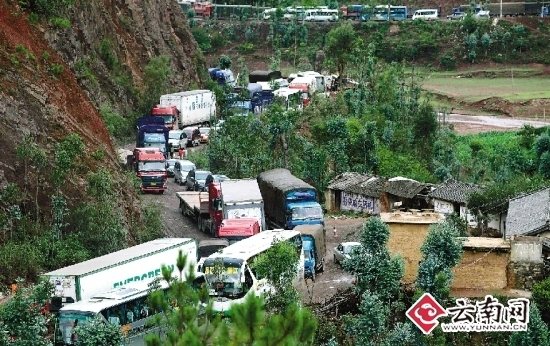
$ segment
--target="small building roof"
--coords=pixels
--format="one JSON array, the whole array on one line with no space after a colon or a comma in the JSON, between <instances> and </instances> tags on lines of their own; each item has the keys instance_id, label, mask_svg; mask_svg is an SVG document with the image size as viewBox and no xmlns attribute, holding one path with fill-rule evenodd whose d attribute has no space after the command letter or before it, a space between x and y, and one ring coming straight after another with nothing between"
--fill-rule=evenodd
<instances>
[{"instance_id":1,"label":"small building roof","mask_svg":"<svg viewBox=\"0 0 550 346\"><path fill-rule=\"evenodd\" d=\"M429 184L423 183L410 179L402 177L395 177L388 180L385 187L385 191L390 194L400 197L409 199L414 197L425 189L431 185Z\"/></svg>"},{"instance_id":2,"label":"small building roof","mask_svg":"<svg viewBox=\"0 0 550 346\"><path fill-rule=\"evenodd\" d=\"M387 181L385 178L373 176L366 180L355 185L349 187L349 192L353 192L359 194L371 197L379 198L383 191L384 191L385 185Z\"/></svg>"},{"instance_id":3,"label":"small building roof","mask_svg":"<svg viewBox=\"0 0 550 346\"><path fill-rule=\"evenodd\" d=\"M384 186L386 182L385 178L352 172L347 172L341 174L333 179L328 186L329 189L343 191L378 198L384 190Z\"/></svg>"},{"instance_id":4,"label":"small building roof","mask_svg":"<svg viewBox=\"0 0 550 346\"><path fill-rule=\"evenodd\" d=\"M510 200L508 208L507 223L506 237L522 235L536 235L544 231L550 231L550 186L538 191L530 193L526 195L520 196Z\"/></svg>"},{"instance_id":5,"label":"small building roof","mask_svg":"<svg viewBox=\"0 0 550 346\"><path fill-rule=\"evenodd\" d=\"M327 188L333 190L338 190L345 191L349 187L366 180L371 176L354 172L344 172L331 180Z\"/></svg>"},{"instance_id":6,"label":"small building roof","mask_svg":"<svg viewBox=\"0 0 550 346\"><path fill-rule=\"evenodd\" d=\"M449 179L443 183L435 187L435 189L428 195L432 198L456 203L466 204L469 197L472 193L477 192L482 189L477 185L460 182L452 179Z\"/></svg>"}]
</instances>

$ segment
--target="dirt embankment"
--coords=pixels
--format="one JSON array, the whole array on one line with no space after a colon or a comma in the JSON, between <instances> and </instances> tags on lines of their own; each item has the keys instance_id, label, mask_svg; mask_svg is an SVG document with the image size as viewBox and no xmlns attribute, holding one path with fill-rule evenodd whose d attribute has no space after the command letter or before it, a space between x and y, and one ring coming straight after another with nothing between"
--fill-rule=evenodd
<instances>
[{"instance_id":1,"label":"dirt embankment","mask_svg":"<svg viewBox=\"0 0 550 346\"><path fill-rule=\"evenodd\" d=\"M99 105L107 103L124 115L128 115L137 106L146 65L155 56L168 55L171 66L170 83L175 89L201 84L201 71L205 69L202 56L187 26L186 19L175 1L155 0L144 2L113 2L100 0L78 1L63 15L70 19L71 25L65 29L55 27L42 17L38 23L30 24L27 12L19 6L19 1L0 1L0 144L2 151L0 158L0 187L12 182L24 187L24 168L22 162L16 155L16 149L26 135L30 135L48 154L48 166L52 164L55 145L69 133L76 133L83 139L88 154L101 149L107 155L98 161L88 157L78 162L84 166L66 181L62 189L70 205L86 198L84 178L88 172L104 166L116 173L119 169L116 154L104 122L98 111ZM41 210L49 217L51 186L47 181L40 184L39 195ZM119 192L120 205L132 205L128 190L122 188ZM106 54L111 56L115 64L109 67L105 60ZM46 181L50 175L51 166L43 170ZM30 179L27 189L34 190L34 179Z\"/></svg>"}]
</instances>

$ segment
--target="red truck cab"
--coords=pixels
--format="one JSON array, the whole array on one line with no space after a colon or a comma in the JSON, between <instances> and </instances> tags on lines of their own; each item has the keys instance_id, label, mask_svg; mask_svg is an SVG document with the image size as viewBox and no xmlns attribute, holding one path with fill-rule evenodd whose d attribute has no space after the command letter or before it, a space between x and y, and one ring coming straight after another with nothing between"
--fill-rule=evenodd
<instances>
[{"instance_id":1,"label":"red truck cab","mask_svg":"<svg viewBox=\"0 0 550 346\"><path fill-rule=\"evenodd\" d=\"M179 112L176 106L164 106L156 105L151 109L150 114L151 116L160 117L164 119L165 125L169 130L174 130L178 128L178 124Z\"/></svg>"},{"instance_id":2,"label":"red truck cab","mask_svg":"<svg viewBox=\"0 0 550 346\"><path fill-rule=\"evenodd\" d=\"M210 18L212 15L213 10L213 6L212 3L208 2L195 2L193 5L193 9L196 15L196 16L200 16L206 18Z\"/></svg>"},{"instance_id":3,"label":"red truck cab","mask_svg":"<svg viewBox=\"0 0 550 346\"><path fill-rule=\"evenodd\" d=\"M164 193L166 189L167 172L166 169L166 160L163 153L160 148L150 147L145 148L134 148L134 169L138 178L141 180L140 190L143 192L151 191L152 192Z\"/></svg>"},{"instance_id":4,"label":"red truck cab","mask_svg":"<svg viewBox=\"0 0 550 346\"><path fill-rule=\"evenodd\" d=\"M260 226L258 220L255 218L236 218L234 219L226 219L222 221L216 233L216 237L220 238L224 238L228 239L230 243L236 242L254 235L260 233Z\"/></svg>"}]
</instances>

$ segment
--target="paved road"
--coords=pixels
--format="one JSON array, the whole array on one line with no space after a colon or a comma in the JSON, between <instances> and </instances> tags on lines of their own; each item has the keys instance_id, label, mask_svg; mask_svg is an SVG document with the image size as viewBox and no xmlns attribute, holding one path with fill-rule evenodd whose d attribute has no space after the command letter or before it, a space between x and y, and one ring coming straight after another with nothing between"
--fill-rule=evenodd
<instances>
[{"instance_id":1,"label":"paved road","mask_svg":"<svg viewBox=\"0 0 550 346\"><path fill-rule=\"evenodd\" d=\"M452 123L467 123L484 125L496 127L500 127L509 129L520 128L527 124L537 128L539 127L550 126L550 117L547 122L542 121L521 119L507 117L495 116L478 116L458 114L450 114L448 120Z\"/></svg>"}]
</instances>

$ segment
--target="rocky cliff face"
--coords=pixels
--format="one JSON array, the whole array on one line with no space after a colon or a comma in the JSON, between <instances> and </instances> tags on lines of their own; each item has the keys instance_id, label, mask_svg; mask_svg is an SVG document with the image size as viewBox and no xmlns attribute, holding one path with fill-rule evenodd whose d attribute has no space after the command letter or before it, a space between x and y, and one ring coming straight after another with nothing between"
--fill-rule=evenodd
<instances>
[{"instance_id":1,"label":"rocky cliff face","mask_svg":"<svg viewBox=\"0 0 550 346\"><path fill-rule=\"evenodd\" d=\"M140 101L145 66L153 57L164 55L169 57L171 71L169 84L173 90L183 90L190 86L199 86L201 82L198 70L204 69L201 56L187 26L185 17L174 0L78 0L61 15L71 20L70 27L63 29L53 26L43 18L36 23L30 24L29 14L18 6L18 1L1 0L0 5L0 149L0 187L12 181L21 185L23 177L22 162L16 158L16 148L25 136L29 135L51 155L57 142L71 132L77 133L84 140L88 154L100 148L106 152L106 156L98 161L86 159L85 165L90 171L101 165L114 171L118 169L116 152L97 108L106 102L125 116L135 112ZM83 176L75 176L68 180L63 192L71 202L85 197ZM42 203L47 205L51 192L46 181L40 191ZM120 192L123 199L126 192Z\"/></svg>"}]
</instances>

